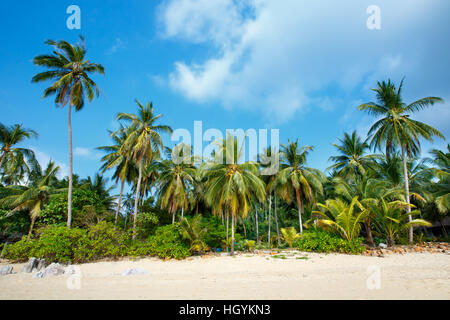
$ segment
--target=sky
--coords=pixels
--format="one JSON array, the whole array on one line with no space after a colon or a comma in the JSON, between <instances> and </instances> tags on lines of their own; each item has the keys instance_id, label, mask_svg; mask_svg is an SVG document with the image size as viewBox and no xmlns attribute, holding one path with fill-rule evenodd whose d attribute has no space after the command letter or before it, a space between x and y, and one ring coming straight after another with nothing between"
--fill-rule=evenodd
<instances>
[{"instance_id":1,"label":"sky","mask_svg":"<svg viewBox=\"0 0 450 320\"><path fill-rule=\"evenodd\" d=\"M225 133L225 129L279 129L281 143L297 139L303 145L312 145L315 149L308 158L309 166L324 170L332 164L327 159L336 152L332 144L346 132L357 130L364 138L375 119L357 110L358 105L375 99L372 90L379 81L391 79L398 84L405 76L403 91L405 103L427 96L439 96L447 102L415 114L414 118L431 125L450 137L450 1L446 0L318 0L314 1L294 0L168 0L162 1L36 0L22 1L2 0L0 14L0 122L7 125L19 123L38 132L40 137L26 142L23 146L32 148L43 166L51 159L60 166L62 177L68 173L67 110L56 107L52 98L41 99L43 91L50 83L32 84L31 77L44 69L31 64L34 56L51 52L51 48L43 43L46 39L63 40L76 43L80 34L86 38L87 58L104 66L106 74L92 76L101 89L101 96L73 115L74 172L83 177L92 176L99 170L102 153L95 147L111 144L107 131L117 129L117 112L133 112L137 111L136 98L142 103L153 101L156 112L164 115L161 121L174 129L183 128L193 132L194 121L203 121L203 129L216 128ZM66 11L70 5L78 5L81 11L81 30L68 30L66 23L70 15ZM380 29L369 29L366 24L371 15L366 9L372 5L379 6L381 21ZM433 148L444 149L448 140L435 139L434 144L422 143L424 155ZM162 136L167 145L172 145L169 136Z\"/></svg>"}]
</instances>

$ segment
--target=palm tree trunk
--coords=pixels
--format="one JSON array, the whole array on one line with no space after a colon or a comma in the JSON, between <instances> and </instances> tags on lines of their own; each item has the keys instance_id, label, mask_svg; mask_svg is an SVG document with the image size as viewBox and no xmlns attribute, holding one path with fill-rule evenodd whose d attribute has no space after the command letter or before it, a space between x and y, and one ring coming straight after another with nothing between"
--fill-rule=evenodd
<instances>
[{"instance_id":1,"label":"palm tree trunk","mask_svg":"<svg viewBox=\"0 0 450 320\"><path fill-rule=\"evenodd\" d=\"M255 210L256 226L257 242L257 243L261 242L259 240L259 232L258 217L258 209L256 205L255 206Z\"/></svg>"},{"instance_id":2,"label":"palm tree trunk","mask_svg":"<svg viewBox=\"0 0 450 320\"><path fill-rule=\"evenodd\" d=\"M31 223L29 231L27 238L27 240L31 240L30 239L34 225L35 221L35 218L31 218Z\"/></svg>"},{"instance_id":3,"label":"palm tree trunk","mask_svg":"<svg viewBox=\"0 0 450 320\"><path fill-rule=\"evenodd\" d=\"M139 164L139 170L138 183L136 191L136 196L135 201L134 212L133 231L133 240L137 239L136 238L136 233L137 215L138 205L140 189L141 185L142 174L143 160L142 158Z\"/></svg>"},{"instance_id":4,"label":"palm tree trunk","mask_svg":"<svg viewBox=\"0 0 450 320\"><path fill-rule=\"evenodd\" d=\"M181 220L183 220L184 216L184 207L182 207L181 214Z\"/></svg>"},{"instance_id":5,"label":"palm tree trunk","mask_svg":"<svg viewBox=\"0 0 450 320\"><path fill-rule=\"evenodd\" d=\"M233 214L232 215L232 221L231 225L232 229L231 240L231 254L233 257L234 253L234 243L235 239L234 230L234 224L235 218Z\"/></svg>"},{"instance_id":6,"label":"palm tree trunk","mask_svg":"<svg viewBox=\"0 0 450 320\"><path fill-rule=\"evenodd\" d=\"M226 222L226 250L228 253L228 241L229 225L229 217L227 213Z\"/></svg>"},{"instance_id":7,"label":"palm tree trunk","mask_svg":"<svg viewBox=\"0 0 450 320\"><path fill-rule=\"evenodd\" d=\"M247 236L245 223L244 219L242 219L242 223L244 231L244 236L246 240L247 238Z\"/></svg>"},{"instance_id":8,"label":"palm tree trunk","mask_svg":"<svg viewBox=\"0 0 450 320\"><path fill-rule=\"evenodd\" d=\"M270 194L269 199L269 203L268 220L268 241L269 249L271 246L271 240L270 236L271 228L271 213L272 199Z\"/></svg>"},{"instance_id":9,"label":"palm tree trunk","mask_svg":"<svg viewBox=\"0 0 450 320\"><path fill-rule=\"evenodd\" d=\"M446 238L448 237L448 233L447 233L445 225L443 223L443 219L441 218L440 217L439 222L440 222L444 237Z\"/></svg>"},{"instance_id":10,"label":"palm tree trunk","mask_svg":"<svg viewBox=\"0 0 450 320\"><path fill-rule=\"evenodd\" d=\"M118 219L118 215L120 210L123 194L125 182L125 180L124 179L121 183L121 189L118 203L115 216L115 223L117 226Z\"/></svg>"},{"instance_id":11,"label":"palm tree trunk","mask_svg":"<svg viewBox=\"0 0 450 320\"><path fill-rule=\"evenodd\" d=\"M0 158L0 168L1 168L5 157L7 152L5 150Z\"/></svg>"},{"instance_id":12,"label":"palm tree trunk","mask_svg":"<svg viewBox=\"0 0 450 320\"><path fill-rule=\"evenodd\" d=\"M277 214L277 198L275 193L274 198L274 209L276 225L277 237L278 245L280 246L281 244L280 239L280 235L278 219Z\"/></svg>"},{"instance_id":13,"label":"palm tree trunk","mask_svg":"<svg viewBox=\"0 0 450 320\"><path fill-rule=\"evenodd\" d=\"M302 218L302 212L303 210L301 197L299 189L296 189L296 194L298 206L299 224L300 232L301 235L303 233Z\"/></svg>"},{"instance_id":14,"label":"palm tree trunk","mask_svg":"<svg viewBox=\"0 0 450 320\"><path fill-rule=\"evenodd\" d=\"M176 211L172 212L172 224L176 223L175 222L175 212Z\"/></svg>"},{"instance_id":15,"label":"palm tree trunk","mask_svg":"<svg viewBox=\"0 0 450 320\"><path fill-rule=\"evenodd\" d=\"M69 103L68 112L68 122L69 154L69 176L68 197L68 209L67 226L70 230L71 227L72 215L72 199L73 177L73 164L72 143L72 136L71 115L71 107L72 107L71 103Z\"/></svg>"},{"instance_id":16,"label":"palm tree trunk","mask_svg":"<svg viewBox=\"0 0 450 320\"><path fill-rule=\"evenodd\" d=\"M374 246L374 243L372 234L370 226L370 223L367 221L365 221L364 224L366 230L367 236L367 242L368 242L370 246Z\"/></svg>"},{"instance_id":17,"label":"palm tree trunk","mask_svg":"<svg viewBox=\"0 0 450 320\"><path fill-rule=\"evenodd\" d=\"M409 181L407 166L407 161L405 153L405 149L403 145L402 147L403 166L405 185L406 197L406 201L408 205L410 204ZM412 225L409 229L409 243L411 244L413 241L413 229ZM412 220L411 211L411 207L409 206L407 207L408 219L410 223Z\"/></svg>"}]
</instances>

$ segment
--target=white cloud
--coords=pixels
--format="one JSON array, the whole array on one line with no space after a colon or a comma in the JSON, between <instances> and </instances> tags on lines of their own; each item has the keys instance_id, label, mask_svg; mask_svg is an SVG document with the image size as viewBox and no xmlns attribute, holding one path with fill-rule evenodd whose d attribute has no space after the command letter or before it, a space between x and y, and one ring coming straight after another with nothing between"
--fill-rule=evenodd
<instances>
[{"instance_id":1,"label":"white cloud","mask_svg":"<svg viewBox=\"0 0 450 320\"><path fill-rule=\"evenodd\" d=\"M74 150L74 155L80 157L90 159L97 159L100 157L98 153L93 152L91 149L87 148L80 147L76 147Z\"/></svg>"},{"instance_id":2,"label":"white cloud","mask_svg":"<svg viewBox=\"0 0 450 320\"><path fill-rule=\"evenodd\" d=\"M430 95L430 89L445 90L443 85L438 88L429 82L423 84L424 77L434 80L447 74L450 69L449 63L442 65L449 50L448 43L437 50L432 36L443 31L438 24L446 22L445 7L450 7L445 0L431 2L422 0L377 1L382 13L382 30L376 31L366 29L366 8L374 1L334 0L308 1L290 0L277 1L254 0L171 0L163 2L158 11L163 36L196 44L202 43L211 45L212 54L202 62L176 61L168 82L172 89L194 101L203 102L219 101L225 108L242 107L262 110L267 119L280 122L287 121L298 111L316 107L315 103L324 110L333 110L332 102L334 98L323 96L319 102L313 97L333 83L343 92L348 93L361 86L365 92L376 84L376 80L382 80L392 76L397 82L405 74L411 90L420 95ZM439 68L430 68L427 64L441 64ZM442 94L449 94L448 90Z\"/></svg>"},{"instance_id":3,"label":"white cloud","mask_svg":"<svg viewBox=\"0 0 450 320\"><path fill-rule=\"evenodd\" d=\"M113 54L117 52L120 48L121 49L125 48L125 44L120 38L116 38L114 43L107 53L109 54Z\"/></svg>"},{"instance_id":4,"label":"white cloud","mask_svg":"<svg viewBox=\"0 0 450 320\"><path fill-rule=\"evenodd\" d=\"M63 163L52 158L46 153L42 151L41 151L35 147L31 147L31 148L34 152L37 160L42 168L42 169L46 169L45 168L49 162L49 161L53 161L56 165L60 167L57 176L60 180L61 179L67 176L68 176L69 172L68 167L64 164Z\"/></svg>"}]
</instances>

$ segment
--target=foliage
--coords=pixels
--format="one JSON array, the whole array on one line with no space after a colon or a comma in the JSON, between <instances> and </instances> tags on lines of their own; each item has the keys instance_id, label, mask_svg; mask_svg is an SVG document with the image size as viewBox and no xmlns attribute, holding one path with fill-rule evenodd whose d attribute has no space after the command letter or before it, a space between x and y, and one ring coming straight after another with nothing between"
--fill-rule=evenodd
<instances>
[{"instance_id":1,"label":"foliage","mask_svg":"<svg viewBox=\"0 0 450 320\"><path fill-rule=\"evenodd\" d=\"M362 253L366 249L362 246L363 238L354 238L350 241L347 241L336 235L325 231L316 230L314 231L308 231L304 233L301 237L294 241L294 246L299 249L297 250L311 252L329 253L334 252L339 253L358 254Z\"/></svg>"},{"instance_id":2,"label":"foliage","mask_svg":"<svg viewBox=\"0 0 450 320\"><path fill-rule=\"evenodd\" d=\"M182 259L190 256L190 252L189 247L183 240L181 233L181 227L177 222L176 224L160 227L156 230L155 235L151 236L148 240L150 248L150 254L157 256L161 258L169 258Z\"/></svg>"},{"instance_id":3,"label":"foliage","mask_svg":"<svg viewBox=\"0 0 450 320\"><path fill-rule=\"evenodd\" d=\"M289 246L291 248L293 248L293 244L295 240L299 238L300 236L297 232L294 227L289 227L291 228L281 228L281 231L283 238Z\"/></svg>"},{"instance_id":4,"label":"foliage","mask_svg":"<svg viewBox=\"0 0 450 320\"><path fill-rule=\"evenodd\" d=\"M200 253L208 250L209 249L205 242L202 240L203 236L207 233L207 229L201 226L202 215L197 215L190 219L185 218L181 221L180 225L181 229L181 234L184 239L189 241L191 247L190 248L191 252L198 252Z\"/></svg>"},{"instance_id":5,"label":"foliage","mask_svg":"<svg viewBox=\"0 0 450 320\"><path fill-rule=\"evenodd\" d=\"M252 240L247 240L247 238L244 242L245 247L249 250L247 251L253 252L253 251L255 248L256 241Z\"/></svg>"}]
</instances>

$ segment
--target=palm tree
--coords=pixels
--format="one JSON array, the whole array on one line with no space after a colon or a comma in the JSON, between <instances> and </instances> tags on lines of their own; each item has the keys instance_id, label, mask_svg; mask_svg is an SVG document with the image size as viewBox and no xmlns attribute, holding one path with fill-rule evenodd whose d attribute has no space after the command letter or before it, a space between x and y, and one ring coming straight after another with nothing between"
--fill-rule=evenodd
<instances>
[{"instance_id":1,"label":"palm tree","mask_svg":"<svg viewBox=\"0 0 450 320\"><path fill-rule=\"evenodd\" d=\"M24 163L23 158L27 159L29 161L35 161L35 157L34 152L30 149L15 147L14 146L22 142L27 139L38 136L37 132L33 130L23 128L22 125L17 124L9 127L4 125L0 123L0 153L1 151L0 160L0 174L2 169L3 163L7 156L11 156L10 157L8 162L15 163L16 167L21 164ZM5 173L10 170L4 169L3 172Z\"/></svg>"},{"instance_id":2,"label":"palm tree","mask_svg":"<svg viewBox=\"0 0 450 320\"><path fill-rule=\"evenodd\" d=\"M404 207L414 207L414 205L401 201L395 201L387 202L383 197L379 201L370 205L371 210L375 212L375 224L380 234L384 235L389 246L395 245L395 239L401 231L416 226L424 226L431 227L430 223L422 219L416 219L405 222ZM409 211L409 216L414 215L418 215L421 213L417 210Z\"/></svg>"},{"instance_id":3,"label":"palm tree","mask_svg":"<svg viewBox=\"0 0 450 320\"><path fill-rule=\"evenodd\" d=\"M300 233L303 233L302 217L304 205L304 201L312 202L316 194L323 194L323 189L322 182L326 179L323 173L319 170L312 168L306 167L306 159L309 152L313 150L313 147L307 146L299 147L298 140L294 142L289 141L288 145L281 145L281 159L285 162L279 165L281 169L276 180L276 184L279 185L279 192L282 198L289 204L290 204L295 196L296 202L297 200Z\"/></svg>"},{"instance_id":4,"label":"palm tree","mask_svg":"<svg viewBox=\"0 0 450 320\"><path fill-rule=\"evenodd\" d=\"M354 197L350 203L348 204L340 199L327 200L325 204L317 204L323 210L313 212L318 218L319 216L318 224L325 227L330 228L338 232L343 238L349 242L358 237L360 233L361 225L369 213L358 200L358 197ZM361 210L355 210L355 206Z\"/></svg>"},{"instance_id":5,"label":"palm tree","mask_svg":"<svg viewBox=\"0 0 450 320\"><path fill-rule=\"evenodd\" d=\"M104 68L102 65L85 60L86 54L84 39L81 37L82 44L73 45L63 40L59 41L49 40L44 43L51 46L55 49L51 54L40 55L34 58L33 62L35 65L45 67L49 69L36 75L32 78L32 82L41 82L51 80L55 82L44 91L43 98L56 94L55 104L64 107L68 102L68 125L69 147L69 171L68 206L68 216L67 225L70 230L72 217L72 191L73 185L72 181L73 169L72 138L71 113L73 106L75 111L79 111L84 107L85 97L90 103L93 99L95 94L99 97L99 89L96 84L88 75L94 73L104 74Z\"/></svg>"},{"instance_id":6,"label":"palm tree","mask_svg":"<svg viewBox=\"0 0 450 320\"><path fill-rule=\"evenodd\" d=\"M136 239L136 228L138 204L142 179L143 169L144 165L149 163L153 160L159 158L163 147L163 142L159 133L162 132L171 133L172 129L168 126L164 125L156 125L157 121L163 116L162 114L154 115L153 103L148 103L144 107L136 98L136 102L138 106L138 114L124 113L118 113L117 120L124 120L130 123L130 132L121 148L120 152L126 152L127 150L131 150L131 155L138 165L139 171L137 183L136 192L134 211L133 234L133 239Z\"/></svg>"},{"instance_id":7,"label":"palm tree","mask_svg":"<svg viewBox=\"0 0 450 320\"><path fill-rule=\"evenodd\" d=\"M251 162L240 163L242 156L242 150L244 143L239 149L239 142L237 138L229 134L226 139L217 142L219 146L220 152L227 160L225 164L217 157L219 163L209 163L207 168L208 178L207 190L205 196L206 201L213 209L213 214L219 214L224 213L227 217L231 216L231 255L234 255L234 243L235 239L234 230L236 216L240 215L245 218L247 215L253 199L264 202L266 193L264 183L258 176L258 164Z\"/></svg>"},{"instance_id":8,"label":"palm tree","mask_svg":"<svg viewBox=\"0 0 450 320\"><path fill-rule=\"evenodd\" d=\"M46 169L41 173L39 173L39 178L31 186L27 187L17 186L7 187L7 192L11 194L0 200L0 205L4 205L13 209L7 216L8 217L14 214L20 210L29 210L30 213L31 223L28 235L28 239L30 238L35 221L39 216L42 208L52 194L56 192L55 188L56 176L60 166L55 166L55 163L50 161Z\"/></svg>"},{"instance_id":9,"label":"palm tree","mask_svg":"<svg viewBox=\"0 0 450 320\"><path fill-rule=\"evenodd\" d=\"M128 131L127 128L122 127L118 132L110 132L110 136L114 142L114 144L110 146L103 146L96 148L108 153L100 160L104 163L101 168L102 172L104 172L109 169L116 168L112 177L117 183L120 179L121 184L121 188L115 215L115 224L117 224L119 212L121 207L125 183L132 181L132 171L133 163L131 155L131 151L123 147L128 135Z\"/></svg>"},{"instance_id":10,"label":"palm tree","mask_svg":"<svg viewBox=\"0 0 450 320\"><path fill-rule=\"evenodd\" d=\"M181 234L184 239L188 240L191 246L190 248L191 252L202 252L207 251L208 247L202 239L207 232L207 228L203 228L201 224L202 217L201 215L197 215L190 219L183 219L180 224L181 230Z\"/></svg>"},{"instance_id":11,"label":"palm tree","mask_svg":"<svg viewBox=\"0 0 450 320\"><path fill-rule=\"evenodd\" d=\"M369 148L367 143L362 141L355 131L350 135L344 132L344 138L339 140L340 144L333 144L333 146L337 148L340 154L339 156L333 156L328 159L336 163L326 170L332 169L340 175L344 177L353 177L357 175L363 175L370 166L374 159L378 155L365 155Z\"/></svg>"},{"instance_id":12,"label":"palm tree","mask_svg":"<svg viewBox=\"0 0 450 320\"><path fill-rule=\"evenodd\" d=\"M159 199L161 199L161 209L167 209L172 215L172 224L175 223L175 215L178 209L182 209L181 218L182 220L184 216L184 210L188 208L189 202L189 194L194 182L193 176L195 175L195 168L191 165L183 163L177 164L170 160L165 160L160 163L160 175L157 181Z\"/></svg>"},{"instance_id":13,"label":"palm tree","mask_svg":"<svg viewBox=\"0 0 450 320\"><path fill-rule=\"evenodd\" d=\"M281 232L283 236L283 238L292 250L293 247L293 244L296 239L300 238L300 236L295 229L296 228L291 227L289 228L281 228Z\"/></svg>"},{"instance_id":14,"label":"palm tree","mask_svg":"<svg viewBox=\"0 0 450 320\"><path fill-rule=\"evenodd\" d=\"M410 203L409 185L407 167L407 157L417 156L420 152L420 137L431 142L434 135L444 139L444 136L436 129L422 122L410 118L411 114L443 101L440 97L428 97L420 99L409 104L402 102L402 95L403 79L398 88L389 79L388 82L378 82L378 87L372 90L376 92L377 103L373 102L366 103L359 106L359 110L367 111L368 113L377 117L382 117L369 130L368 135L372 138L371 145L376 149L381 150L384 145L388 155L400 147L403 161L404 181L406 197L406 203ZM413 227L411 226L409 233L409 240L411 244L413 240ZM410 206L405 206L409 216L409 221L412 221Z\"/></svg>"}]
</instances>

